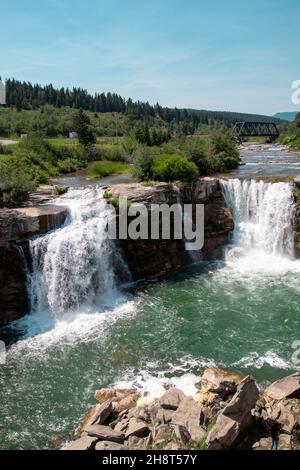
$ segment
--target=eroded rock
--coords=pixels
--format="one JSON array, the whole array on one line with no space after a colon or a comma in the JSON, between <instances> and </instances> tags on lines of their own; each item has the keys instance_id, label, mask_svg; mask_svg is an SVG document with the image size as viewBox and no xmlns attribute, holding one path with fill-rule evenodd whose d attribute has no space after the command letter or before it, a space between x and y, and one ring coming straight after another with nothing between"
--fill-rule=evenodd
<instances>
[{"instance_id":1,"label":"eroded rock","mask_svg":"<svg viewBox=\"0 0 300 470\"><path fill-rule=\"evenodd\" d=\"M296 373L284 378L277 381L272 384L265 390L264 395L274 400L280 400L290 398L300 398L300 372L296 372Z\"/></svg>"},{"instance_id":2,"label":"eroded rock","mask_svg":"<svg viewBox=\"0 0 300 470\"><path fill-rule=\"evenodd\" d=\"M86 431L89 436L95 437L101 440L117 442L122 442L124 439L124 434L116 431L111 428L112 427L102 425L94 424L96 425L91 425L86 427Z\"/></svg>"},{"instance_id":3,"label":"eroded rock","mask_svg":"<svg viewBox=\"0 0 300 470\"><path fill-rule=\"evenodd\" d=\"M241 433L250 423L252 418L251 411L255 404L259 396L259 391L252 376L247 376L239 385L236 393L226 407L219 414L216 424L210 432L207 438L208 450L219 450L231 448Z\"/></svg>"},{"instance_id":4,"label":"eroded rock","mask_svg":"<svg viewBox=\"0 0 300 470\"><path fill-rule=\"evenodd\" d=\"M83 451L90 450L94 449L95 446L97 441L97 438L84 434L83 436L76 440L68 444L61 449L61 450L72 451Z\"/></svg>"},{"instance_id":5,"label":"eroded rock","mask_svg":"<svg viewBox=\"0 0 300 470\"><path fill-rule=\"evenodd\" d=\"M168 410L177 410L177 409L180 404L186 397L184 393L180 390L176 388L171 388L163 394L163 396L159 399L159 403L162 408Z\"/></svg>"},{"instance_id":6,"label":"eroded rock","mask_svg":"<svg viewBox=\"0 0 300 470\"><path fill-rule=\"evenodd\" d=\"M171 423L186 429L194 442L197 443L205 436L205 432L201 426L201 411L192 397L185 397L181 402L177 410L173 415Z\"/></svg>"}]
</instances>

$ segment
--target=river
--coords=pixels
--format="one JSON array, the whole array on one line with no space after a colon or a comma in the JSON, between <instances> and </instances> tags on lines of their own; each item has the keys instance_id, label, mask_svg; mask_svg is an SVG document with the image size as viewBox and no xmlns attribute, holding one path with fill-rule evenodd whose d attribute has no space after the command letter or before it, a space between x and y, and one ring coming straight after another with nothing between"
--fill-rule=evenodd
<instances>
[{"instance_id":1,"label":"river","mask_svg":"<svg viewBox=\"0 0 300 470\"><path fill-rule=\"evenodd\" d=\"M188 393L194 393L196 380L206 366L214 365L254 375L261 384L286 375L297 368L292 360L293 341L300 339L300 322L299 283L300 261L294 258L293 221L295 210L290 186L288 182L274 183L227 179L222 182L224 196L233 212L235 227L231 242L224 250L224 258L210 262L199 262L179 272L174 278L138 288L130 284L130 274L117 247L103 238L103 227L108 213L101 187L75 188L57 200L56 204L69 205L71 216L63 228L32 241L33 270L28 279L31 301L31 313L5 330L19 340L12 343L8 351L6 365L0 367L0 449L33 449L50 448L70 438L81 417L94 402L95 389L114 385L132 386L158 394L164 382L171 380ZM279 151L270 158L283 158ZM237 172L248 171L245 164Z\"/></svg>"}]
</instances>

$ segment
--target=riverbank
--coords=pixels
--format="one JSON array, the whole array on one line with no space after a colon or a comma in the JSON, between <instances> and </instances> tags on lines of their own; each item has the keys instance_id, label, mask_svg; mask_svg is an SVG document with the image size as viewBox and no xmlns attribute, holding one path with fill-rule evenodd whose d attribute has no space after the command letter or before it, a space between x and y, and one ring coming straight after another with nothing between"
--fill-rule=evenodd
<instances>
[{"instance_id":1,"label":"riverbank","mask_svg":"<svg viewBox=\"0 0 300 470\"><path fill-rule=\"evenodd\" d=\"M300 450L300 441L293 440L293 431L295 424L300 422L300 372L294 374L273 383L264 389L259 389L253 377L214 368L207 368L201 377L195 377L192 395L185 394L183 390L172 384L172 377L168 383L162 383L152 393L146 390L141 392L137 389L103 389L96 391L95 398L98 404L86 413L76 432L76 439L64 446L62 450L162 450L182 450L186 449L205 450L251 449L256 450L268 450L271 446L270 429L273 423L278 423L278 450Z\"/></svg>"}]
</instances>

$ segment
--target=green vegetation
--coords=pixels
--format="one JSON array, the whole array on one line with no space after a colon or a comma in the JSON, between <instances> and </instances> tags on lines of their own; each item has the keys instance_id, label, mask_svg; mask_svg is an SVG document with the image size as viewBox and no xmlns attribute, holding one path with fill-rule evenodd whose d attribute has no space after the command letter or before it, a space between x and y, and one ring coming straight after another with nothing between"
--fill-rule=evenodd
<instances>
[{"instance_id":1,"label":"green vegetation","mask_svg":"<svg viewBox=\"0 0 300 470\"><path fill-rule=\"evenodd\" d=\"M199 176L209 175L219 172L225 172L238 166L240 159L239 153L231 136L218 130L210 133L203 138L199 137L175 139L159 147L153 147L141 146L136 149L133 155L134 171L135 176L142 181L155 180L163 180L167 181L180 180L191 180Z\"/></svg>"},{"instance_id":2,"label":"green vegetation","mask_svg":"<svg viewBox=\"0 0 300 470\"><path fill-rule=\"evenodd\" d=\"M90 170L89 168L90 175L94 178L100 178L108 176L114 174L130 173L131 169L131 166L123 163L104 161L100 161L102 162L97 162L91 165Z\"/></svg>"},{"instance_id":3,"label":"green vegetation","mask_svg":"<svg viewBox=\"0 0 300 470\"><path fill-rule=\"evenodd\" d=\"M50 85L45 87L12 81L7 82L8 107L0 108L0 135L18 139L21 133L29 134L27 139L21 139L16 146L0 148L1 173L0 178L0 203L17 202L25 198L27 193L52 177L76 171L89 165L89 173L94 179L116 174L131 172L141 181L149 185L156 181L191 181L199 177L233 169L239 164L239 155L232 137L225 130L237 119L243 118L233 113L212 113L205 111L183 110L163 108L159 105L151 106L147 103L135 103L112 94L92 96L82 89L64 90L56 90ZM76 131L79 139L67 139L70 131ZM297 136L300 129L295 126Z\"/></svg>"},{"instance_id":4,"label":"green vegetation","mask_svg":"<svg viewBox=\"0 0 300 470\"><path fill-rule=\"evenodd\" d=\"M295 121L288 125L284 132L282 134L278 139L279 143L286 145L289 145L296 150L300 150L300 113L298 113Z\"/></svg>"},{"instance_id":5,"label":"green vegetation","mask_svg":"<svg viewBox=\"0 0 300 470\"><path fill-rule=\"evenodd\" d=\"M270 121L270 116L265 116L228 112L220 112L201 110L169 108L161 106L157 103L154 107L147 102L135 102L131 99L125 99L115 93L97 93L93 96L81 88L65 89L55 89L52 85L42 86L12 79L6 81L7 108L2 110L0 114L0 136L7 136L28 132L42 131L48 137L68 136L69 131L73 130L73 115L75 109L82 109L86 111L96 132L97 136L117 136L128 135L137 128L137 140L141 143L153 145L159 145L171 135L191 135L211 129L230 129L236 121ZM149 126L150 135L139 139L139 135L145 126ZM285 122L272 117L272 121L280 124Z\"/></svg>"},{"instance_id":6,"label":"green vegetation","mask_svg":"<svg viewBox=\"0 0 300 470\"><path fill-rule=\"evenodd\" d=\"M63 173L67 173L82 168L87 164L88 156L82 146L67 147L53 145L43 139L38 135L30 135L28 138L23 140L17 145L9 147L3 147L0 162L0 204L18 202L25 198L28 192L37 188L40 184L48 182L49 176L56 176Z\"/></svg>"},{"instance_id":7,"label":"green vegetation","mask_svg":"<svg viewBox=\"0 0 300 470\"><path fill-rule=\"evenodd\" d=\"M67 186L63 185L55 185L53 189L54 190L54 194L58 196L59 195L61 195L67 192L68 188Z\"/></svg>"},{"instance_id":8,"label":"green vegetation","mask_svg":"<svg viewBox=\"0 0 300 470\"><path fill-rule=\"evenodd\" d=\"M208 450L206 440L209 433L213 428L215 425L217 421L217 415L214 415L209 421L205 428L205 434L204 436L194 448L193 450Z\"/></svg>"},{"instance_id":9,"label":"green vegetation","mask_svg":"<svg viewBox=\"0 0 300 470\"><path fill-rule=\"evenodd\" d=\"M25 161L21 162L16 156L11 156L6 158L1 158L0 163L0 205L12 202L18 202L22 200L27 193L33 190L37 187L39 179L38 180L38 175L34 168L31 168L29 161Z\"/></svg>"},{"instance_id":10,"label":"green vegetation","mask_svg":"<svg viewBox=\"0 0 300 470\"><path fill-rule=\"evenodd\" d=\"M77 110L67 107L58 108L51 105L45 105L37 109L26 109L18 111L15 107L0 107L0 136L5 137L10 137L16 139L22 134L27 133L39 132L47 138L65 138L69 137L69 132L74 130L74 115ZM111 137L128 135L134 124L130 124L129 118L125 114L117 113L97 113L86 111L85 113L88 117L98 137ZM72 139L68 141L72 144Z\"/></svg>"},{"instance_id":11,"label":"green vegetation","mask_svg":"<svg viewBox=\"0 0 300 470\"><path fill-rule=\"evenodd\" d=\"M285 145L289 145L296 150L300 150L300 133L299 131L299 135L295 134L289 135L285 135L280 137L279 140L280 143Z\"/></svg>"},{"instance_id":12,"label":"green vegetation","mask_svg":"<svg viewBox=\"0 0 300 470\"><path fill-rule=\"evenodd\" d=\"M135 137L138 143L149 146L159 146L166 142L168 142L171 138L171 132L170 128L166 130L158 129L156 128L150 129L148 124L149 123L145 122L136 127L135 132Z\"/></svg>"},{"instance_id":13,"label":"green vegetation","mask_svg":"<svg viewBox=\"0 0 300 470\"><path fill-rule=\"evenodd\" d=\"M74 114L73 121L73 127L77 134L79 143L87 149L93 146L96 142L96 136L95 131L91 125L91 121L87 114L81 109Z\"/></svg>"},{"instance_id":14,"label":"green vegetation","mask_svg":"<svg viewBox=\"0 0 300 470\"><path fill-rule=\"evenodd\" d=\"M160 181L190 181L196 179L198 176L198 169L195 163L180 155L170 154L164 154L154 158L152 165L152 174L154 179Z\"/></svg>"}]
</instances>

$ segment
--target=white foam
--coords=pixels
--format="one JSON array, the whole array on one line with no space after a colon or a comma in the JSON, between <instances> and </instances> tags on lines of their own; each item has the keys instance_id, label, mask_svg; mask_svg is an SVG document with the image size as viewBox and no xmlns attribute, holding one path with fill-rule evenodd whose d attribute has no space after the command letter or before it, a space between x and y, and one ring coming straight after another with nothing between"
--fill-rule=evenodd
<instances>
[{"instance_id":1,"label":"white foam","mask_svg":"<svg viewBox=\"0 0 300 470\"><path fill-rule=\"evenodd\" d=\"M286 361L280 357L273 351L267 351L264 355L260 356L257 352L253 352L243 357L239 360L232 364L233 367L242 368L253 368L260 369L266 365L278 369L282 369L286 370L293 369L293 365L290 362Z\"/></svg>"},{"instance_id":2,"label":"white foam","mask_svg":"<svg viewBox=\"0 0 300 470\"><path fill-rule=\"evenodd\" d=\"M8 350L7 359L18 357L31 356L41 356L49 351L50 353L56 348L62 348L84 342L94 341L96 339L104 338L106 333L115 323L123 318L129 318L135 315L137 311L135 301L126 301L119 298L119 304L114 307L106 307L103 311L93 312L70 312L62 317L58 318L52 321L47 312L28 315L14 325L24 328L26 332L23 339L20 340Z\"/></svg>"},{"instance_id":3,"label":"white foam","mask_svg":"<svg viewBox=\"0 0 300 470\"><path fill-rule=\"evenodd\" d=\"M141 397L138 403L139 405L151 403L156 399L160 398L170 386L175 387L181 390L188 396L195 397L197 390L196 385L199 381L203 371L206 367L216 367L216 363L208 359L197 359L189 357L183 357L177 366L169 364L168 368L159 370L159 365L151 362L147 363L145 367L138 372L134 371L124 371L122 380L118 381L114 384L114 388L123 388L121 389L133 388L137 389L141 393Z\"/></svg>"}]
</instances>

